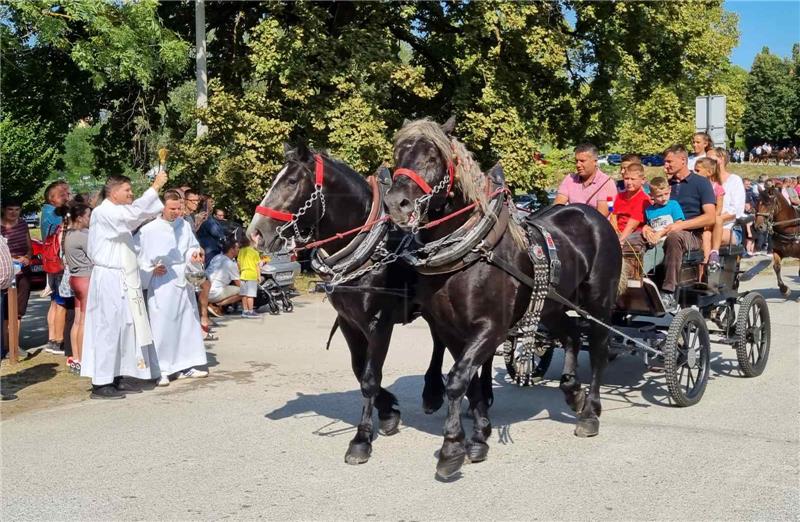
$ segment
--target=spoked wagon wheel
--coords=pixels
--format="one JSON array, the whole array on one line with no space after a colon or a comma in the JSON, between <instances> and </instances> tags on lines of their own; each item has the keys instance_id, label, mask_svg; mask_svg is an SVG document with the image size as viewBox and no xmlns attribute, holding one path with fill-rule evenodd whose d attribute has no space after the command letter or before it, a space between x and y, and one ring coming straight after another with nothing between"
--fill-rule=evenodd
<instances>
[{"instance_id":1,"label":"spoked wagon wheel","mask_svg":"<svg viewBox=\"0 0 800 522\"><path fill-rule=\"evenodd\" d=\"M669 328L664 346L665 368L665 374L670 395L678 406L690 406L696 404L703 396L709 375L710 355L710 341L707 326L703 317L698 311L692 308L679 310Z\"/></svg>"},{"instance_id":2,"label":"spoked wagon wheel","mask_svg":"<svg viewBox=\"0 0 800 522\"><path fill-rule=\"evenodd\" d=\"M513 338L506 341L503 345L503 351L506 368L509 377L520 386L530 386L542 380L549 367L552 357L552 352L553 348L549 348L547 352L542 356L537 355L533 349L523 347L518 338Z\"/></svg>"},{"instance_id":3,"label":"spoked wagon wheel","mask_svg":"<svg viewBox=\"0 0 800 522\"><path fill-rule=\"evenodd\" d=\"M746 295L740 304L739 311L737 315L734 346L736 350L739 366L743 374L747 377L755 377L762 373L768 360L770 345L770 317L766 301L760 294L753 292Z\"/></svg>"},{"instance_id":4,"label":"spoked wagon wheel","mask_svg":"<svg viewBox=\"0 0 800 522\"><path fill-rule=\"evenodd\" d=\"M286 292L282 292L281 295L281 299L282 305L284 312L292 312L293 310L293 304L287 295Z\"/></svg>"}]
</instances>

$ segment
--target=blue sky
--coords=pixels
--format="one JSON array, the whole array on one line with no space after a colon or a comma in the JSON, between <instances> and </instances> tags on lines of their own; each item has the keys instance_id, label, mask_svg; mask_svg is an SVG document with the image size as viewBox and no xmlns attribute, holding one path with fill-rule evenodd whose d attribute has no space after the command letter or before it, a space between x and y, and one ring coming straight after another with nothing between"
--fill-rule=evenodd
<instances>
[{"instance_id":1,"label":"blue sky","mask_svg":"<svg viewBox=\"0 0 800 522\"><path fill-rule=\"evenodd\" d=\"M791 56L792 44L800 42L800 0L727 0L724 5L727 10L737 13L739 17L740 43L732 52L731 61L747 70L751 67L755 55L759 53L764 46L769 47L771 53L784 57Z\"/></svg>"}]
</instances>

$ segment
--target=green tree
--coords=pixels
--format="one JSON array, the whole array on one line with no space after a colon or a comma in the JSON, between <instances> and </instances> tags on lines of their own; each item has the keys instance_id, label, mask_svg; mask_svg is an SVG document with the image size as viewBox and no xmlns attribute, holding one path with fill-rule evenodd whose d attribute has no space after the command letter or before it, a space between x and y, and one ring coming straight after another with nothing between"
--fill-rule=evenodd
<instances>
[{"instance_id":1,"label":"green tree","mask_svg":"<svg viewBox=\"0 0 800 522\"><path fill-rule=\"evenodd\" d=\"M797 135L797 125L794 113L798 103L797 81L791 73L791 62L770 53L766 47L755 57L747 83L746 105L743 120L743 127L748 146L765 141L774 143L788 140Z\"/></svg>"},{"instance_id":2,"label":"green tree","mask_svg":"<svg viewBox=\"0 0 800 522\"><path fill-rule=\"evenodd\" d=\"M2 172L2 198L17 198L29 207L34 205L33 197L37 195L43 184L55 167L58 149L48 143L46 138L51 131L46 124L35 121L20 122L5 115L0 121L0 172Z\"/></svg>"}]
</instances>

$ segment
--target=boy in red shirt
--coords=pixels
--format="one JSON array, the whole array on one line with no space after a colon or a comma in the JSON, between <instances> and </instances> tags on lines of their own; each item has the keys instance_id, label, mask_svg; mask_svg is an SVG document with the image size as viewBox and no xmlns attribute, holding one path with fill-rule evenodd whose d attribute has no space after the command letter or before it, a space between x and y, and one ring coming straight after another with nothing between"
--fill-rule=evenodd
<instances>
[{"instance_id":1,"label":"boy in red shirt","mask_svg":"<svg viewBox=\"0 0 800 522\"><path fill-rule=\"evenodd\" d=\"M621 244L629 243L633 245L641 242L641 231L646 219L643 211L651 204L649 196L642 189L644 181L644 168L639 162L628 165L623 176L625 191L618 194L614 200L613 209L613 221Z\"/></svg>"}]
</instances>

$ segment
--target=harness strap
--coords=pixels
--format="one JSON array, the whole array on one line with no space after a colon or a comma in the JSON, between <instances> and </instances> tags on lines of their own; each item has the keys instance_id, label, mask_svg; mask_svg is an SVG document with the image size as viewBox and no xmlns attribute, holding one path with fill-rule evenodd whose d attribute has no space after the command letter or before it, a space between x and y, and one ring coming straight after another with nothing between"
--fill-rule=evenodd
<instances>
[{"instance_id":1,"label":"harness strap","mask_svg":"<svg viewBox=\"0 0 800 522\"><path fill-rule=\"evenodd\" d=\"M255 212L266 217L279 221L286 222L290 222L297 218L295 214L259 205L256 207ZM315 187L318 189L322 187L324 180L324 160L320 154L314 154L315 164Z\"/></svg>"},{"instance_id":2,"label":"harness strap","mask_svg":"<svg viewBox=\"0 0 800 522\"><path fill-rule=\"evenodd\" d=\"M394 171L393 180L396 180L399 176L404 176L409 178L416 183L423 192L428 195L432 194L433 190L429 184L414 170L407 168L399 168ZM447 171L448 169L448 183L446 195L451 192L455 178L455 167L452 162L448 162Z\"/></svg>"}]
</instances>

